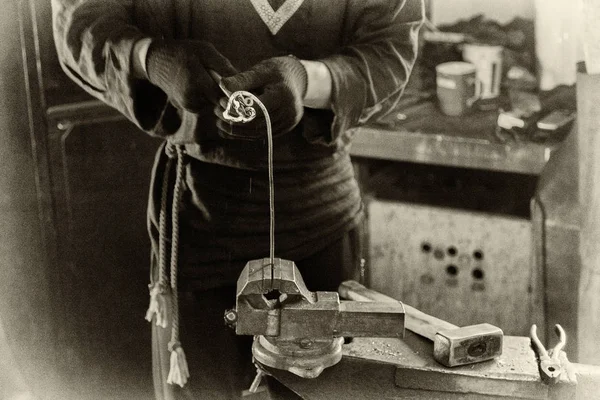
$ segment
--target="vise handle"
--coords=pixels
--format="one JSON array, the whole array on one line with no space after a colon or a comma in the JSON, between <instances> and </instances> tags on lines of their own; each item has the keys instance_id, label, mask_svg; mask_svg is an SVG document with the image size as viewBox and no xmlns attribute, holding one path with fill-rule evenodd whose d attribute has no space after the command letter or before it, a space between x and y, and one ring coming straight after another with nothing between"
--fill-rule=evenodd
<instances>
[{"instance_id":1,"label":"vise handle","mask_svg":"<svg viewBox=\"0 0 600 400\"><path fill-rule=\"evenodd\" d=\"M503 340L503 333L501 329L490 324L481 324L463 327L459 327L424 313L408 305L404 305L405 315L405 327L414 332L431 340L434 344L433 351L435 360L448 367L464 365L490 360L502 354ZM362 301L397 302L397 300L367 288L355 281L346 281L341 284L338 290L342 297Z\"/></svg>"},{"instance_id":2,"label":"vise handle","mask_svg":"<svg viewBox=\"0 0 600 400\"><path fill-rule=\"evenodd\" d=\"M450 330L457 329L458 326L427 314L409 305L403 303L405 314L405 328L434 342L437 333L442 330ZM339 286L338 291L341 297L347 299L357 301L397 302L398 300L368 288L355 281L345 281Z\"/></svg>"}]
</instances>

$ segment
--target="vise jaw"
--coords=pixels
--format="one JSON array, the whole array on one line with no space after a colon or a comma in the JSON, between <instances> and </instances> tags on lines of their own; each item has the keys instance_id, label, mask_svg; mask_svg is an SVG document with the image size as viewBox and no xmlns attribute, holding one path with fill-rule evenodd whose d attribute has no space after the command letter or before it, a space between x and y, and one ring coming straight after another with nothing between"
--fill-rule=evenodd
<instances>
[{"instance_id":1,"label":"vise jaw","mask_svg":"<svg viewBox=\"0 0 600 400\"><path fill-rule=\"evenodd\" d=\"M311 378L319 375L324 368L336 364L341 358L341 347L345 337L389 337L400 338L404 337L404 308L402 303L341 301L337 292L309 291L294 263L288 260L265 258L248 262L240 275L237 284L236 308L225 312L225 321L234 326L237 335L254 335L253 354L257 362L275 368L284 369L303 377Z\"/></svg>"}]
</instances>

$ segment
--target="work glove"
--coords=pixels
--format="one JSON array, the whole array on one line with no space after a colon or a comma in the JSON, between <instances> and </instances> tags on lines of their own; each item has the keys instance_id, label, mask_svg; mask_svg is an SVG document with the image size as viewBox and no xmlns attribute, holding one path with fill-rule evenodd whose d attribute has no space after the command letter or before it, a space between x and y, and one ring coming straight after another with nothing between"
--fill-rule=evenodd
<instances>
[{"instance_id":1,"label":"work glove","mask_svg":"<svg viewBox=\"0 0 600 400\"><path fill-rule=\"evenodd\" d=\"M223 95L217 84L211 76L208 70L212 70L223 76L229 76L238 72L228 60L210 43L204 41L182 40L153 40L148 50L146 61L146 68L149 81L163 90L167 95L172 103L178 108L196 112L205 107L208 103L217 104L219 97Z\"/></svg>"},{"instance_id":2,"label":"work glove","mask_svg":"<svg viewBox=\"0 0 600 400\"><path fill-rule=\"evenodd\" d=\"M300 121L304 112L303 100L307 89L307 72L301 62L293 56L282 56L265 60L257 64L248 70L222 79L222 86L232 92L243 90L255 94L265 106L270 116L273 135L277 136L291 131ZM220 135L225 138L232 139L256 140L266 138L266 124L265 117L258 104L253 105L257 114L255 119L247 123L227 121L222 115L227 103L227 98L222 98L219 105L215 109L215 113L219 119L217 123Z\"/></svg>"}]
</instances>

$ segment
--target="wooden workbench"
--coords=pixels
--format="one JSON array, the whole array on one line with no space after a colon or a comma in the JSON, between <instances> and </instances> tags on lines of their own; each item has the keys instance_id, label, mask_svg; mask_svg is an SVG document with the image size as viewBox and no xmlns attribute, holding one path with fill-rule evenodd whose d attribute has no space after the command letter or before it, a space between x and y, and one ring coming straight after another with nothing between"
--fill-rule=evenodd
<instances>
[{"instance_id":1,"label":"wooden workbench","mask_svg":"<svg viewBox=\"0 0 600 400\"><path fill-rule=\"evenodd\" d=\"M444 116L433 102L425 102L412 112L404 113L400 111L390 115L379 123L356 128L351 151L352 156L359 157L426 164L538 175L544 167L556 145L552 142L545 143L531 141L524 137L517 141L509 138L504 142L494 135L498 111L476 111L461 117Z\"/></svg>"},{"instance_id":2,"label":"wooden workbench","mask_svg":"<svg viewBox=\"0 0 600 400\"><path fill-rule=\"evenodd\" d=\"M287 372L276 370L271 370L275 378L303 399L318 400L358 399L365 400L398 399L430 399L435 400L472 399L507 398L548 399L548 387L541 381L534 352L530 347L528 338L509 336L505 337L504 352L499 358L487 362L449 369L442 366L432 358L432 343L407 331L405 339L389 339L355 338L353 342L344 346L344 357L340 363L325 370L317 379L304 379Z\"/></svg>"},{"instance_id":3,"label":"wooden workbench","mask_svg":"<svg viewBox=\"0 0 600 400\"><path fill-rule=\"evenodd\" d=\"M389 339L355 338L353 342L344 346L344 355L340 363L325 370L318 378L308 380L278 369L270 371L277 380L303 400L323 400L358 399L362 400L403 399L455 400L529 399L547 400L584 399L600 399L600 367L580 364L568 364L569 374L564 373L557 384L549 385L542 381L539 374L537 361L528 337L505 336L502 356L482 363L446 369L433 360L431 343L407 331L404 339Z\"/></svg>"}]
</instances>

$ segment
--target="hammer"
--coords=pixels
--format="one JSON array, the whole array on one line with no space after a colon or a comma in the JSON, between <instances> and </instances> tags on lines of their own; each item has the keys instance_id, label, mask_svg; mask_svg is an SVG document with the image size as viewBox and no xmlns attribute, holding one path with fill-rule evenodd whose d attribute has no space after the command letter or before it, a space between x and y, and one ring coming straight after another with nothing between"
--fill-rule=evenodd
<instances>
[{"instance_id":1,"label":"hammer","mask_svg":"<svg viewBox=\"0 0 600 400\"><path fill-rule=\"evenodd\" d=\"M405 327L413 332L434 342L434 360L445 366L450 367L470 364L492 359L502 354L503 331L499 328L487 323L468 326L462 328L422 312L411 306L404 304L405 314ZM340 296L350 300L361 301L396 302L396 300L383 294L367 288L356 281L349 280L342 283L338 289Z\"/></svg>"}]
</instances>

